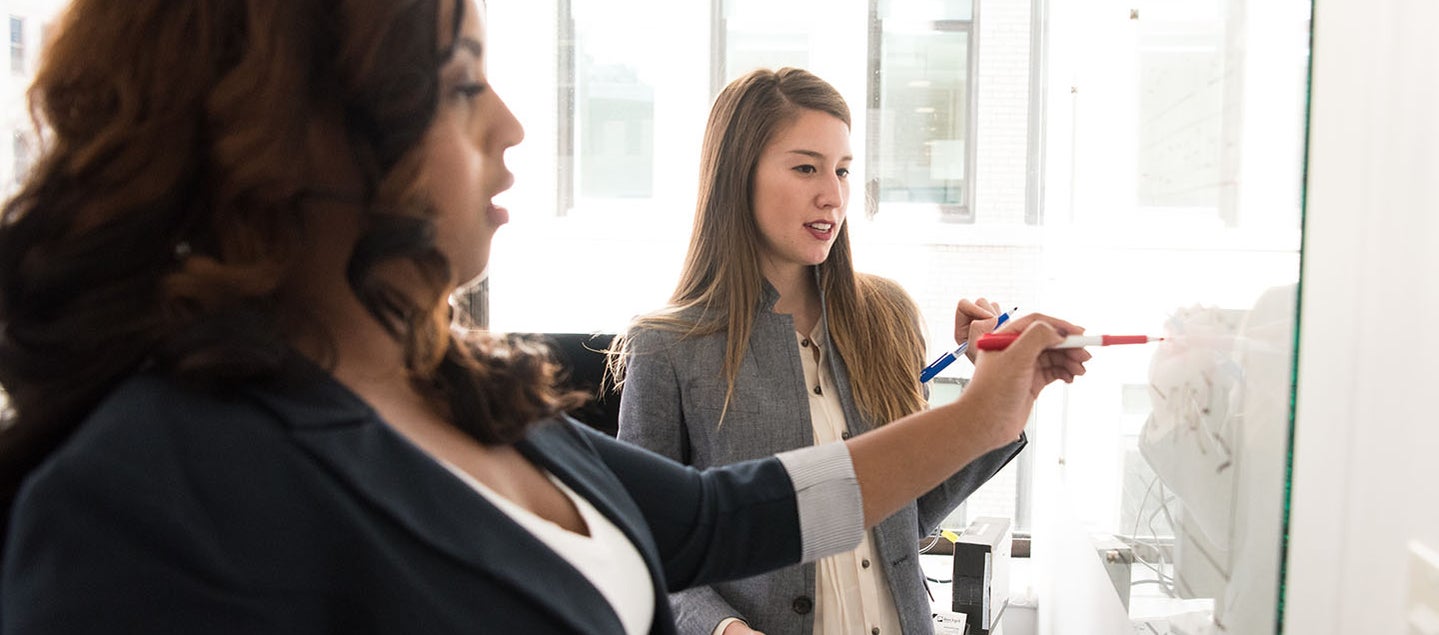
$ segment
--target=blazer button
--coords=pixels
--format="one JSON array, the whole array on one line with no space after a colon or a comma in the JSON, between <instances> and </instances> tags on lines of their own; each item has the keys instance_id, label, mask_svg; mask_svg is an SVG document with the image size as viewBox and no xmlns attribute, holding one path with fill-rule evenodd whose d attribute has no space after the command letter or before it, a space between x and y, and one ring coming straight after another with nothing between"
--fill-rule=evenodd
<instances>
[{"instance_id":1,"label":"blazer button","mask_svg":"<svg viewBox=\"0 0 1439 635\"><path fill-rule=\"evenodd\" d=\"M846 440L851 438L851 436L852 436L850 431L846 430L847 431L842 432L841 437Z\"/></svg>"},{"instance_id":2,"label":"blazer button","mask_svg":"<svg viewBox=\"0 0 1439 635\"><path fill-rule=\"evenodd\" d=\"M817 395L822 395L822 390L820 385L816 385L813 389L813 393Z\"/></svg>"},{"instance_id":3,"label":"blazer button","mask_svg":"<svg viewBox=\"0 0 1439 635\"><path fill-rule=\"evenodd\" d=\"M871 563L869 559L866 558L861 561L862 568L868 569L871 565Z\"/></svg>"},{"instance_id":4,"label":"blazer button","mask_svg":"<svg viewBox=\"0 0 1439 635\"><path fill-rule=\"evenodd\" d=\"M792 601L792 610L798 614L804 615L810 613L813 608L813 602L809 597L803 596L799 596Z\"/></svg>"},{"instance_id":5,"label":"blazer button","mask_svg":"<svg viewBox=\"0 0 1439 635\"><path fill-rule=\"evenodd\" d=\"M806 338L801 341L801 346L806 348L810 346L810 340Z\"/></svg>"}]
</instances>

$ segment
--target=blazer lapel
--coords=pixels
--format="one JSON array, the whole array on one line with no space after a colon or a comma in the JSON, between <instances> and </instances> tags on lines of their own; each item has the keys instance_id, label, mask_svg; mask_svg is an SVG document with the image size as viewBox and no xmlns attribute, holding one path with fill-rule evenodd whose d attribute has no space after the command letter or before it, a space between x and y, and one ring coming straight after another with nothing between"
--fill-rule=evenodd
<instances>
[{"instance_id":1,"label":"blazer lapel","mask_svg":"<svg viewBox=\"0 0 1439 635\"><path fill-rule=\"evenodd\" d=\"M610 604L574 567L429 456L383 423L373 409L326 375L301 390L256 393L258 398L291 425L293 439L322 465L418 539L521 592L566 621L572 632L600 635L624 631Z\"/></svg>"},{"instance_id":2,"label":"blazer lapel","mask_svg":"<svg viewBox=\"0 0 1439 635\"><path fill-rule=\"evenodd\" d=\"M650 531L643 521L643 514L615 476L596 456L582 437L587 434L596 437L591 443L616 442L577 422L562 417L557 421L548 421L537 425L517 448L528 458L552 473L578 494L582 496L624 533L640 553L650 576L651 588L656 604L651 633L672 632L674 617L669 605L668 592L658 548Z\"/></svg>"},{"instance_id":3,"label":"blazer lapel","mask_svg":"<svg viewBox=\"0 0 1439 635\"><path fill-rule=\"evenodd\" d=\"M661 564L658 559L658 549L647 527L642 526L641 513L612 472L605 469L601 463L570 435L578 435L583 424L548 421L535 426L525 441L517 445L517 449L533 462L552 473L578 494L582 496L623 532L640 553L650 571L653 585L659 595L664 596Z\"/></svg>"}]
</instances>

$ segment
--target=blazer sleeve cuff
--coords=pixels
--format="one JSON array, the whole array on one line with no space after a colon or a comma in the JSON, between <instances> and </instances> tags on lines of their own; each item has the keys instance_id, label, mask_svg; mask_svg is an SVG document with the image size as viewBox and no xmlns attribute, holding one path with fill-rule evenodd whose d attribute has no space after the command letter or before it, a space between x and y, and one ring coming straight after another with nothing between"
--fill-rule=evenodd
<instances>
[{"instance_id":1,"label":"blazer sleeve cuff","mask_svg":"<svg viewBox=\"0 0 1439 635\"><path fill-rule=\"evenodd\" d=\"M776 455L788 473L795 489L802 541L802 562L809 562L825 556L846 552L858 546L864 531L864 524L861 494L847 446L842 442L834 442L781 453Z\"/></svg>"}]
</instances>

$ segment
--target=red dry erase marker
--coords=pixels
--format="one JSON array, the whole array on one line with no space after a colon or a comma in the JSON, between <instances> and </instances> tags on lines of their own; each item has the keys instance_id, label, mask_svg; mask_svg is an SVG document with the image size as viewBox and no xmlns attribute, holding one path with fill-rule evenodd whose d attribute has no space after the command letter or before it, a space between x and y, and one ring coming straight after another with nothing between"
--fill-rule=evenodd
<instances>
[{"instance_id":1,"label":"red dry erase marker","mask_svg":"<svg viewBox=\"0 0 1439 635\"><path fill-rule=\"evenodd\" d=\"M1090 346L1105 346L1127 344L1140 344L1161 341L1165 338L1140 335L1098 335L1092 336L1076 335L1066 337L1064 341L1049 348L1076 348ZM979 336L975 345L978 350L1003 350L1018 338L1020 333L1008 332L1006 333L987 333Z\"/></svg>"}]
</instances>

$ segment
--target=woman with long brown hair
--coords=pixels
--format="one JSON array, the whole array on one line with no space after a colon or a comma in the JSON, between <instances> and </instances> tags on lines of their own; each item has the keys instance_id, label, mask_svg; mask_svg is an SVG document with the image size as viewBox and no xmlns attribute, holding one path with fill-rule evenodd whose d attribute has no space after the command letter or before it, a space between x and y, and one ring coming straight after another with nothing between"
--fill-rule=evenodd
<instances>
[{"instance_id":1,"label":"woman with long brown hair","mask_svg":"<svg viewBox=\"0 0 1439 635\"><path fill-rule=\"evenodd\" d=\"M450 294L483 274L493 236L509 215L492 200L512 183L503 154L524 137L520 124L487 82L483 8L471 0L75 0L59 26L31 95L51 142L0 224L0 378L10 402L0 440L0 480L9 524L0 574L0 631L7 633L327 633L332 632L673 633L665 591L751 574L839 550L925 485L1014 434L1042 386L1083 372L1083 357L1044 349L1073 325L1035 317L1019 346L983 359L969 401L897 423L888 437L797 452L699 473L585 429L561 414L574 400L555 388L555 369L544 351L522 341L475 333L451 323ZM940 454L925 442L942 429L964 438ZM902 461L919 469L899 475L884 467Z\"/></svg>"},{"instance_id":2,"label":"woman with long brown hair","mask_svg":"<svg viewBox=\"0 0 1439 635\"><path fill-rule=\"evenodd\" d=\"M856 436L927 407L918 375L924 364L919 310L909 295L893 281L854 271L849 241L850 112L841 95L827 82L800 68L758 69L732 81L715 100L702 146L699 196L689 250L669 307L637 318L611 358L615 379L623 384L618 437L702 469ZM681 632L690 635L786 635L932 632L929 602L917 556L919 539L936 529L942 519L1025 447L1023 436L981 457L872 528L853 551L758 576L672 594ZM958 341L994 328L999 307L981 299L957 304L955 331Z\"/></svg>"}]
</instances>

